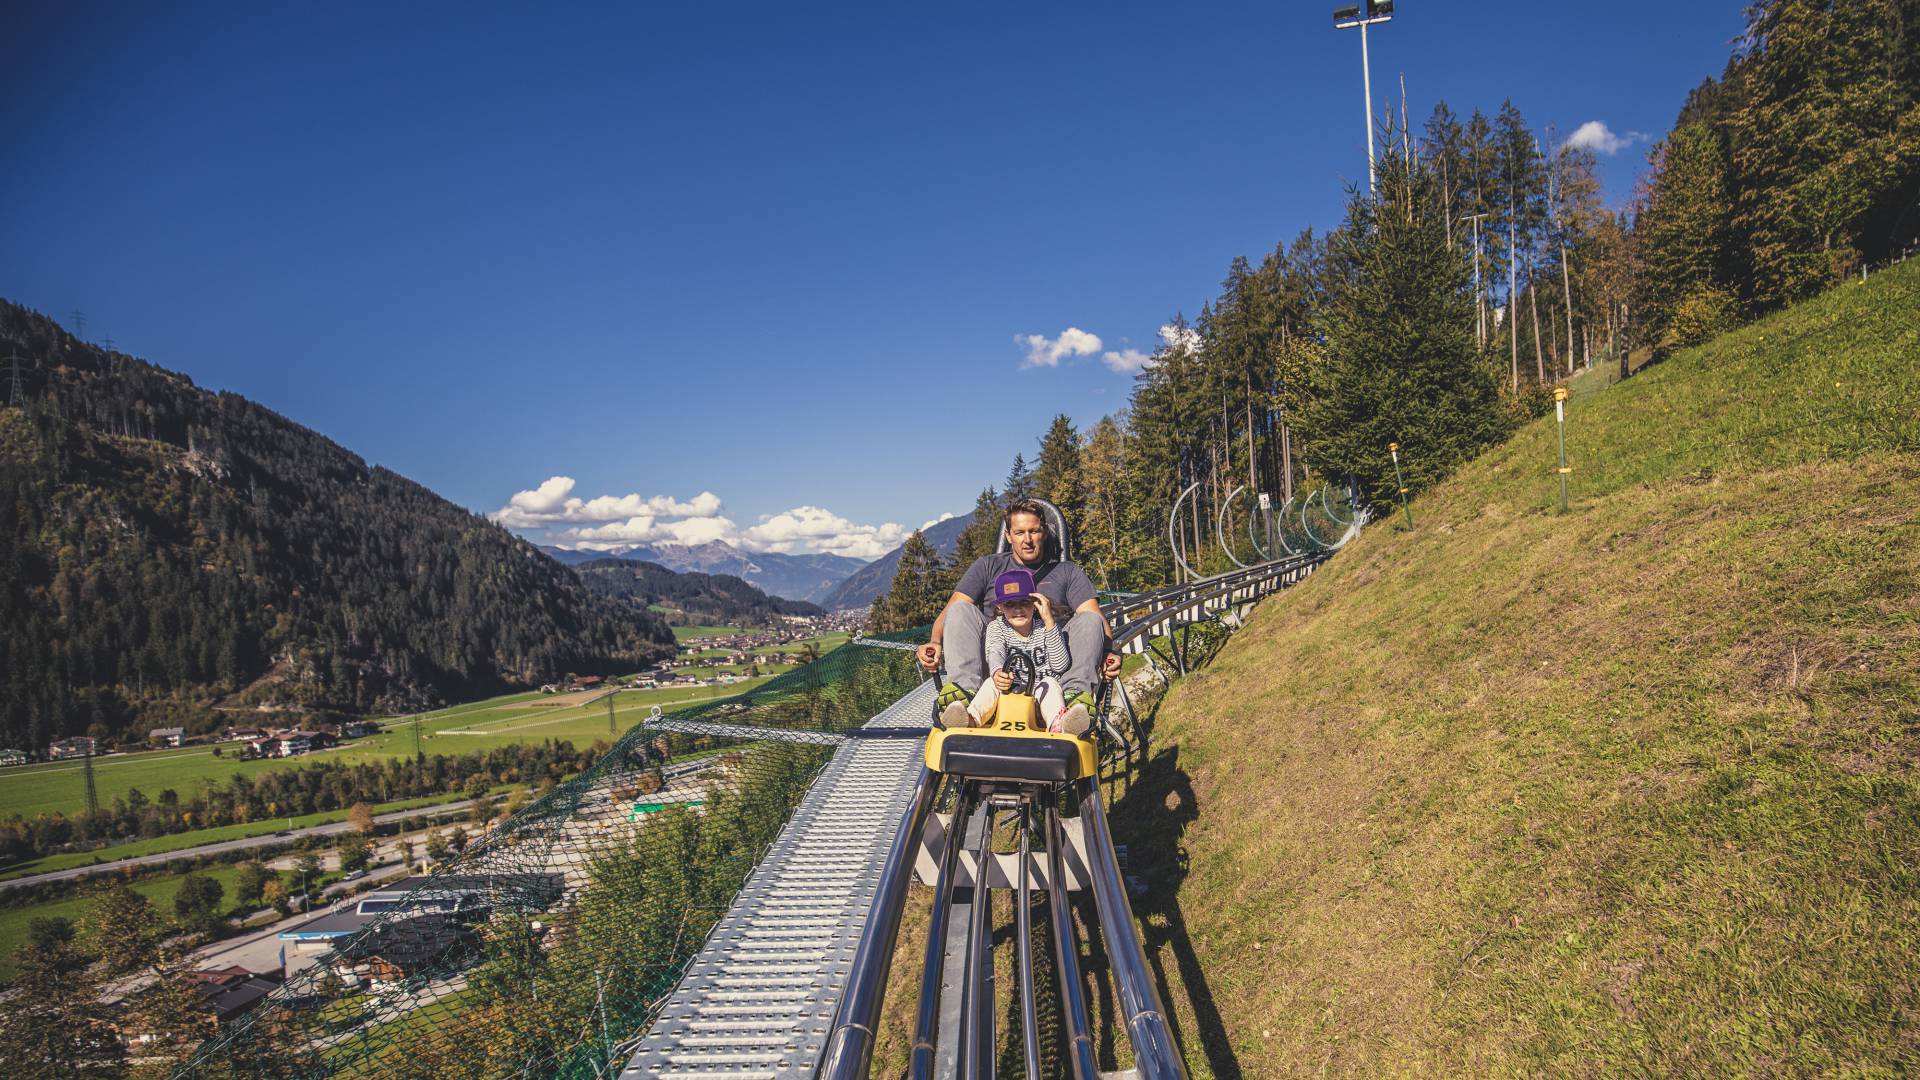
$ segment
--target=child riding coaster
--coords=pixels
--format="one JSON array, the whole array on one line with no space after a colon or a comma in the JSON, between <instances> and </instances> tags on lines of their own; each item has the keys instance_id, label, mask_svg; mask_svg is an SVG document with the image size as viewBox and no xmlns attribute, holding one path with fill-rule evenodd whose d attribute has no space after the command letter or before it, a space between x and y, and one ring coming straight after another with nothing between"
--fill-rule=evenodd
<instances>
[{"instance_id":1,"label":"child riding coaster","mask_svg":"<svg viewBox=\"0 0 1920 1080\"><path fill-rule=\"evenodd\" d=\"M1016 678L1009 669L1010 654L1022 654L1027 662L1019 665L1032 673L1030 686L1020 686L1017 692L1031 693L1049 732L1082 735L1089 727L1089 713L1082 702L1068 706L1060 679L1071 667L1067 644L1057 628L1051 601L1037 590L1033 573L1025 568L1014 568L1001 573L993 582L990 601L997 615L985 630L984 649L987 668L993 673L969 702L953 701L942 710L941 723L948 728L991 725L1003 693L1016 692Z\"/></svg>"}]
</instances>

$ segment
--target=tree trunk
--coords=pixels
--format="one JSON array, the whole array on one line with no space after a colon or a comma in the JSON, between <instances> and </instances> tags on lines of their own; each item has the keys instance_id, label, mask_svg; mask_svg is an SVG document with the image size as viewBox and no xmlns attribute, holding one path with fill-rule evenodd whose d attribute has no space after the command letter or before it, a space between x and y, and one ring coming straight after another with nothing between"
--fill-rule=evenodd
<instances>
[{"instance_id":1,"label":"tree trunk","mask_svg":"<svg viewBox=\"0 0 1920 1080\"><path fill-rule=\"evenodd\" d=\"M1517 246L1516 231L1512 220L1510 203L1509 250L1509 288L1505 316L1510 342L1510 358L1511 366L1510 391L1517 393L1518 373L1517 314L1515 310L1517 299Z\"/></svg>"},{"instance_id":2,"label":"tree trunk","mask_svg":"<svg viewBox=\"0 0 1920 1080\"><path fill-rule=\"evenodd\" d=\"M1574 368L1574 354L1573 350L1574 332L1574 323L1570 289L1570 254L1563 240L1561 244L1562 261L1563 291L1566 312L1568 352L1566 373L1572 375Z\"/></svg>"},{"instance_id":3,"label":"tree trunk","mask_svg":"<svg viewBox=\"0 0 1920 1080\"><path fill-rule=\"evenodd\" d=\"M1545 385L1545 365L1543 345L1540 335L1540 327L1538 315L1537 290L1532 280L1533 265L1529 255L1529 284L1528 295L1532 317L1533 336L1536 355L1536 366L1537 380L1541 385Z\"/></svg>"}]
</instances>

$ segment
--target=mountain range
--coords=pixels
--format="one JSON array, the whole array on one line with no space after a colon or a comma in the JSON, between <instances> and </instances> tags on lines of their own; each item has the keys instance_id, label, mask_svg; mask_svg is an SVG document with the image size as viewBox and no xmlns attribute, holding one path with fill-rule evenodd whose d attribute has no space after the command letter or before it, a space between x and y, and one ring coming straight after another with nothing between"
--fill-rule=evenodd
<instances>
[{"instance_id":1,"label":"mountain range","mask_svg":"<svg viewBox=\"0 0 1920 1080\"><path fill-rule=\"evenodd\" d=\"M538 549L565 565L577 565L599 559L613 558L654 563L670 570L737 577L770 595L786 599L819 603L839 584L868 564L856 558L826 554L747 553L719 540L696 545L665 544L618 547L601 551L575 550L543 545Z\"/></svg>"},{"instance_id":2,"label":"mountain range","mask_svg":"<svg viewBox=\"0 0 1920 1080\"><path fill-rule=\"evenodd\" d=\"M86 733L141 740L150 725L208 730L230 720L218 708L261 705L360 712L410 709L546 681L565 673L631 670L673 651L672 631L655 614L600 595L503 528L239 395L201 389L187 376L82 342L42 315L0 300L0 349L23 357L19 404L0 403L0 635L0 746L42 748L51 738Z\"/></svg>"},{"instance_id":3,"label":"mountain range","mask_svg":"<svg viewBox=\"0 0 1920 1080\"><path fill-rule=\"evenodd\" d=\"M839 583L818 601L822 607L830 611L865 607L890 590L903 550L903 545L876 560L863 566ZM939 522L923 530L924 537L942 556L949 557L954 554L960 536L975 515L969 514Z\"/></svg>"}]
</instances>

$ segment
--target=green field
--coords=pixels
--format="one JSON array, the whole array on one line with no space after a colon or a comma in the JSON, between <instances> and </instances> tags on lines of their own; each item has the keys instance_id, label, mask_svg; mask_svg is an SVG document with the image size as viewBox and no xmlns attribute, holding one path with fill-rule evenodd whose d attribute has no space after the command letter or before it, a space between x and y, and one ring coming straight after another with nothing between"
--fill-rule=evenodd
<instances>
[{"instance_id":1,"label":"green field","mask_svg":"<svg viewBox=\"0 0 1920 1080\"><path fill-rule=\"evenodd\" d=\"M672 630L676 641L685 641L711 637L724 637L750 632L742 628L727 626L672 626Z\"/></svg>"},{"instance_id":2,"label":"green field","mask_svg":"<svg viewBox=\"0 0 1920 1080\"><path fill-rule=\"evenodd\" d=\"M28 929L33 918L62 917L72 920L85 937L84 919L93 902L86 894L65 899L24 906L0 908L0 982L10 981L16 970L15 953L27 940ZM173 918L172 902L181 882L181 875L167 875L134 882L130 888L150 899L159 913L170 922ZM233 866L218 866L195 872L202 876L219 881L225 891L223 905L232 906L237 868Z\"/></svg>"},{"instance_id":3,"label":"green field","mask_svg":"<svg viewBox=\"0 0 1920 1080\"><path fill-rule=\"evenodd\" d=\"M355 763L410 756L415 748L411 719L390 719L380 734L350 741L337 749L292 759L238 760L236 743L228 746L226 755L218 758L205 746L95 758L96 789L102 802L109 802L136 787L149 797L169 788L184 794L202 779L222 784L237 773L250 775L325 761ZM548 707L515 705L541 699L543 695L520 693L420 715L421 749L428 754L459 754L513 744L558 739L582 748L610 737L606 705ZM57 811L73 814L85 808L83 767L77 762L61 761L12 768L0 773L0 815ZM755 684L747 682L726 686L624 692L618 696L613 726L618 734L645 717L655 705L667 708L739 692Z\"/></svg>"},{"instance_id":4,"label":"green field","mask_svg":"<svg viewBox=\"0 0 1920 1080\"><path fill-rule=\"evenodd\" d=\"M655 706L668 709L740 693L765 681L774 671L765 668L762 678L731 685L632 691L618 694L610 736L606 704L571 706L531 704L553 699L535 692L516 693L420 714L421 749L430 755L467 753L506 745L558 739L584 749L597 740L609 740L643 719ZM414 750L413 717L385 718L382 733L351 741L334 750L292 759L238 760L239 744L227 744L224 756L217 757L205 746L95 758L96 791L104 804L137 788L151 798L168 788L185 795L198 782L226 783L235 773L250 775L325 761L354 763L410 756ZM0 816L57 811L72 814L85 809L84 771L78 762L58 761L0 770ZM183 846L250 835L285 827L284 821L219 828L62 858L85 862ZM848 640L849 635L839 632L812 638L825 654ZM740 632L730 627L694 627L700 636ZM310 815L313 824L337 819L335 815Z\"/></svg>"},{"instance_id":5,"label":"green field","mask_svg":"<svg viewBox=\"0 0 1920 1080\"><path fill-rule=\"evenodd\" d=\"M10 865L0 875L0 881L146 855L178 851L203 845L266 835L285 829L299 829L346 820L347 810L336 810L198 830L130 842L90 851L61 853ZM378 804L373 809L376 814L427 807L464 798L464 794L458 792ZM501 784L495 788L496 793L509 787Z\"/></svg>"}]
</instances>

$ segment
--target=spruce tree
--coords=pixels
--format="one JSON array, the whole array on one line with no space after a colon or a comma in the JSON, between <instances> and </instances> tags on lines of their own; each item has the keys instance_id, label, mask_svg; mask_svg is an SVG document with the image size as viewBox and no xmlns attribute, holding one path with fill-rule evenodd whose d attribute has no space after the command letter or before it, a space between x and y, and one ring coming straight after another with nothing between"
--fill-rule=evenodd
<instances>
[{"instance_id":1,"label":"spruce tree","mask_svg":"<svg viewBox=\"0 0 1920 1080\"><path fill-rule=\"evenodd\" d=\"M946 578L946 568L937 551L921 531L914 531L903 544L897 570L887 596L875 606L877 628L886 631L902 630L929 624L934 620L952 589Z\"/></svg>"},{"instance_id":2,"label":"spruce tree","mask_svg":"<svg viewBox=\"0 0 1920 1080\"><path fill-rule=\"evenodd\" d=\"M1085 486L1081 463L1080 437L1066 414L1058 414L1040 441L1041 451L1039 461L1032 474L1034 495L1052 502L1064 515L1069 530L1077 537L1081 526L1081 517L1085 502Z\"/></svg>"},{"instance_id":3,"label":"spruce tree","mask_svg":"<svg viewBox=\"0 0 1920 1080\"><path fill-rule=\"evenodd\" d=\"M1736 298L1732 290L1730 200L1724 148L1720 136L1704 123L1689 123L1676 128L1650 155L1652 170L1641 186L1637 229L1642 273L1636 300L1646 340L1667 350L1696 343L1732 325Z\"/></svg>"},{"instance_id":4,"label":"spruce tree","mask_svg":"<svg viewBox=\"0 0 1920 1080\"><path fill-rule=\"evenodd\" d=\"M953 565L961 573L981 556L993 553L997 549L1002 517L1002 505L993 487L988 487L979 494L972 512L972 518L957 538Z\"/></svg>"},{"instance_id":5,"label":"spruce tree","mask_svg":"<svg viewBox=\"0 0 1920 1080\"><path fill-rule=\"evenodd\" d=\"M1017 452L1004 485L1005 499L1009 503L1030 498L1034 495L1033 475L1022 453Z\"/></svg>"},{"instance_id":6,"label":"spruce tree","mask_svg":"<svg viewBox=\"0 0 1920 1080\"><path fill-rule=\"evenodd\" d=\"M1473 339L1471 272L1466 254L1448 244L1436 179L1429 166L1411 164L1397 147L1389 150L1378 171L1378 196L1351 195L1346 223L1329 253L1330 294L1318 325L1325 340L1302 416L1311 464L1330 478L1356 477L1366 500L1381 511L1398 499L1388 444L1398 442L1408 487L1421 490L1506 433L1499 391L1489 368L1480 362Z\"/></svg>"}]
</instances>

